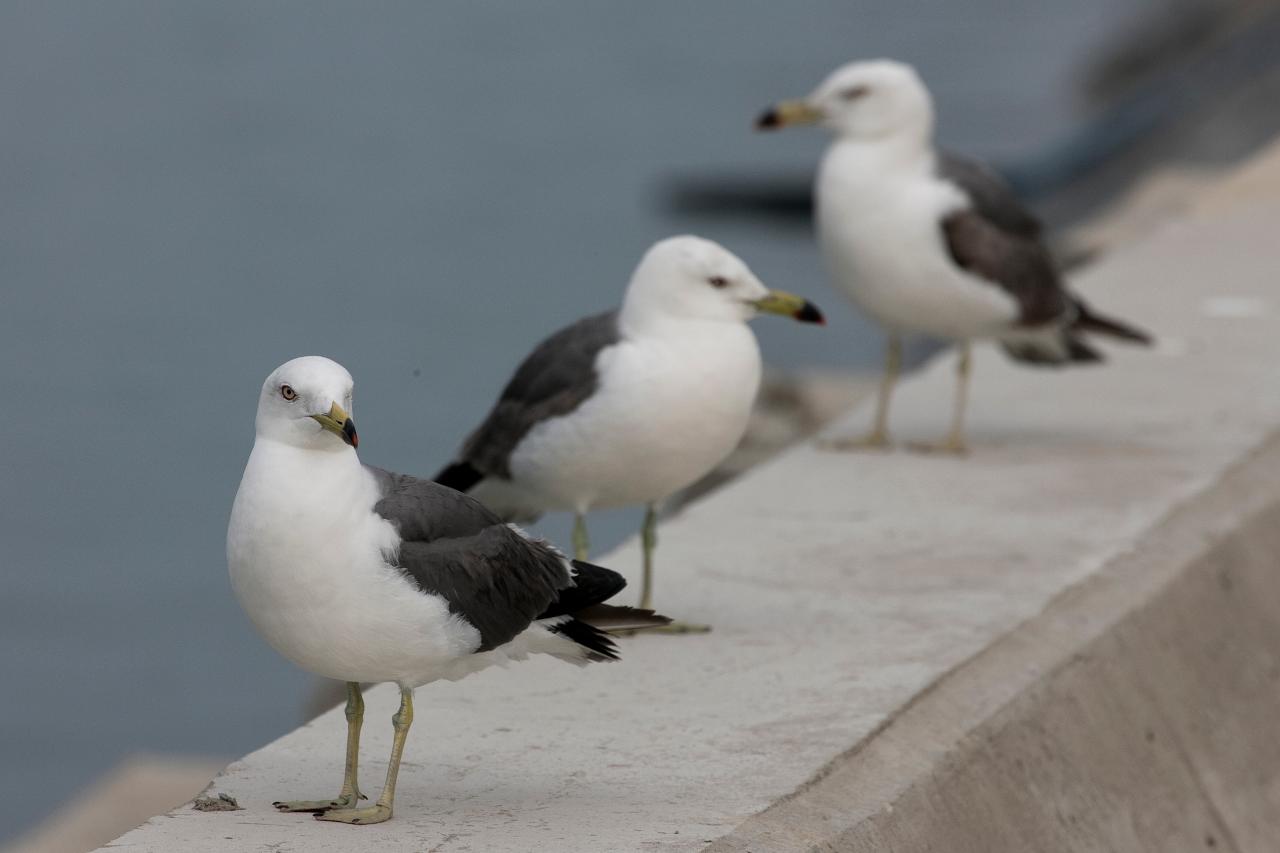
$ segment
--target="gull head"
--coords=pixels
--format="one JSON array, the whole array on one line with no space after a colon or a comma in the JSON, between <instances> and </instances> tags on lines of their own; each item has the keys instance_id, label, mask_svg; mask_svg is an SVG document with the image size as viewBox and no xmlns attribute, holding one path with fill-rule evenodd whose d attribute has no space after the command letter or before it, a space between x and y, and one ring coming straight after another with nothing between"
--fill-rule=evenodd
<instances>
[{"instance_id":1,"label":"gull head","mask_svg":"<svg viewBox=\"0 0 1280 853\"><path fill-rule=\"evenodd\" d=\"M351 413L352 407L353 378L341 364L321 356L304 356L287 362L274 370L263 384L256 417L257 436L301 448L342 452L359 444Z\"/></svg>"},{"instance_id":2,"label":"gull head","mask_svg":"<svg viewBox=\"0 0 1280 853\"><path fill-rule=\"evenodd\" d=\"M809 95L801 99L780 102L767 110L756 120L757 129L775 129L790 125L821 124L843 138L867 141L905 137L920 142L927 141L932 132L933 106L928 90L912 66L892 60L854 61L835 70Z\"/></svg>"},{"instance_id":3,"label":"gull head","mask_svg":"<svg viewBox=\"0 0 1280 853\"><path fill-rule=\"evenodd\" d=\"M823 316L811 302L792 294L767 288L737 256L715 242L694 236L684 235L663 239L649 249L634 272L624 300L623 317L628 321L645 321L666 318L692 319L740 323L749 320L759 312L782 314L804 322L823 323Z\"/></svg>"}]
</instances>

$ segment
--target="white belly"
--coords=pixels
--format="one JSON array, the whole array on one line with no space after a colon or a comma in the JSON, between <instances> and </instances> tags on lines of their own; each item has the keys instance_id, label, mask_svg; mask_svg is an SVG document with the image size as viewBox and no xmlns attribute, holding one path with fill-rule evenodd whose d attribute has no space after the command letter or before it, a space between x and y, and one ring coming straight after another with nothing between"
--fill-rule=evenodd
<instances>
[{"instance_id":1,"label":"white belly","mask_svg":"<svg viewBox=\"0 0 1280 853\"><path fill-rule=\"evenodd\" d=\"M760 382L761 362L754 334L744 324L706 323L706 333L671 338L626 340L602 354L599 366L602 381L596 393L571 414L543 422L530 431L511 457L513 484L541 503L544 510L587 510L659 501L704 476L734 449L744 433Z\"/></svg>"},{"instance_id":2,"label":"white belly","mask_svg":"<svg viewBox=\"0 0 1280 853\"><path fill-rule=\"evenodd\" d=\"M383 558L383 550L393 548L399 539L391 525L370 511L378 497L372 477L362 470L322 470L313 465L280 475L291 466L290 450L265 452L255 446L233 508L227 543L230 578L236 597L259 632L280 653L307 671L338 680L371 682L392 681L412 686L440 677L448 677L457 660L479 647L479 632L450 614L443 598L424 594ZM263 476L270 465L273 477Z\"/></svg>"},{"instance_id":3,"label":"white belly","mask_svg":"<svg viewBox=\"0 0 1280 853\"><path fill-rule=\"evenodd\" d=\"M949 256L939 224L940 217L964 204L956 190L924 173L910 174L859 161L858 153L835 146L825 159L817 183L817 216L820 244L834 284L874 321L897 332L919 332L953 340L995 336L1017 322L1017 304L997 286L973 277L956 267Z\"/></svg>"}]
</instances>

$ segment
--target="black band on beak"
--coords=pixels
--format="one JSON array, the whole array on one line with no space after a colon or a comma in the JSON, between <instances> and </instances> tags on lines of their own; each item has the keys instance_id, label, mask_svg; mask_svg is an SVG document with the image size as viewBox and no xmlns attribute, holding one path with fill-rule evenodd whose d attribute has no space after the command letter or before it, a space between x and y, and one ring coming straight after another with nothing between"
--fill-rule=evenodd
<instances>
[{"instance_id":1,"label":"black band on beak","mask_svg":"<svg viewBox=\"0 0 1280 853\"><path fill-rule=\"evenodd\" d=\"M817 307L813 303L806 300L801 308L795 315L795 319L801 322L812 323L820 325L825 325L825 317Z\"/></svg>"},{"instance_id":2,"label":"black band on beak","mask_svg":"<svg viewBox=\"0 0 1280 853\"><path fill-rule=\"evenodd\" d=\"M776 108L769 108L758 117L755 123L755 128L759 130L776 129L782 124Z\"/></svg>"},{"instance_id":3,"label":"black band on beak","mask_svg":"<svg viewBox=\"0 0 1280 853\"><path fill-rule=\"evenodd\" d=\"M358 448L358 437L352 418L347 418L342 425L342 438L347 444L354 448Z\"/></svg>"}]
</instances>

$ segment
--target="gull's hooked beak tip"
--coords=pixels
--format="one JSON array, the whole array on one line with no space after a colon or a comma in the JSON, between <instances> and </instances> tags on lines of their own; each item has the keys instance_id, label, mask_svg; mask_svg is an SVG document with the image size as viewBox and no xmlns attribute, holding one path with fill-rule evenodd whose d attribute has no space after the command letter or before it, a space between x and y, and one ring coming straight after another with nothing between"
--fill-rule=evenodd
<instances>
[{"instance_id":1,"label":"gull's hooked beak tip","mask_svg":"<svg viewBox=\"0 0 1280 853\"><path fill-rule=\"evenodd\" d=\"M790 125L797 125L814 124L820 122L824 117L821 111L811 106L805 100L791 100L778 103L765 110L756 120L755 125L756 130L773 130Z\"/></svg>"},{"instance_id":2,"label":"gull's hooked beak tip","mask_svg":"<svg viewBox=\"0 0 1280 853\"><path fill-rule=\"evenodd\" d=\"M779 128L782 123L776 109L771 106L758 116L754 125L756 130L770 130Z\"/></svg>"},{"instance_id":3,"label":"gull's hooked beak tip","mask_svg":"<svg viewBox=\"0 0 1280 853\"><path fill-rule=\"evenodd\" d=\"M826 325L825 317L817 306L806 300L800 310L794 316L799 322L811 323L824 326Z\"/></svg>"},{"instance_id":4,"label":"gull's hooked beak tip","mask_svg":"<svg viewBox=\"0 0 1280 853\"><path fill-rule=\"evenodd\" d=\"M805 298L784 291L772 290L766 296L751 303L758 311L784 316L788 316L800 322L825 325L825 317L817 306Z\"/></svg>"},{"instance_id":5,"label":"gull's hooked beak tip","mask_svg":"<svg viewBox=\"0 0 1280 853\"><path fill-rule=\"evenodd\" d=\"M353 421L341 406L334 402L328 413L310 415L310 417L318 422L322 428L335 434L345 443L353 448L358 448L358 437Z\"/></svg>"}]
</instances>

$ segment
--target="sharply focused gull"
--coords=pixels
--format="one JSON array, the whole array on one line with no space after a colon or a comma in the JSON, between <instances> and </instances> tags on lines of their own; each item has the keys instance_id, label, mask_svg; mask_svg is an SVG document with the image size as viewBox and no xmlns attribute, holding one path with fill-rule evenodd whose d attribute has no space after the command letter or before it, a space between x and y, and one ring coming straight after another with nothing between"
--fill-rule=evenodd
<instances>
[{"instance_id":1,"label":"sharply focused gull","mask_svg":"<svg viewBox=\"0 0 1280 853\"><path fill-rule=\"evenodd\" d=\"M432 482L361 465L356 453L357 435L350 417L353 381L344 367L324 357L297 358L276 369L264 382L258 404L255 441L233 508L227 536L228 565L234 593L258 630L282 654L307 671L347 682L348 735L344 783L336 799L275 802L279 810L314 812L318 819L356 824L383 822L391 816L400 759L413 714L412 688L439 679L454 680L484 668L542 652L575 664L616 659L616 648L603 630L666 624L650 612L603 604L626 584L614 571L565 558L557 550L504 522L473 499ZM357 762L363 711L360 683L388 681L400 685L401 705L393 720L395 736L384 789L374 805L358 807Z\"/></svg>"},{"instance_id":2,"label":"sharply focused gull","mask_svg":"<svg viewBox=\"0 0 1280 853\"><path fill-rule=\"evenodd\" d=\"M1135 343L1151 343L1147 333L1098 314L1065 287L1041 238L1041 226L995 174L980 164L937 151L932 143L933 109L929 93L912 67L895 61L853 62L835 71L805 99L777 104L757 120L760 129L819 122L837 136L824 155L815 186L819 238L833 280L865 313L887 330L886 358L873 431L864 437L833 442L840 448L888 446L888 403L900 364L902 335L917 332L959 342L957 393L950 435L932 449L962 453L966 445L963 426L972 339L995 338L1015 360L1043 366L1102 361L1102 355L1085 341L1085 333L1096 333Z\"/></svg>"},{"instance_id":3,"label":"sharply focused gull","mask_svg":"<svg viewBox=\"0 0 1280 853\"><path fill-rule=\"evenodd\" d=\"M662 240L647 252L634 273L620 310L582 319L542 341L521 364L484 421L465 442L456 460L436 476L438 482L474 495L509 520L531 520L550 510L575 512L573 540L575 556L584 560L589 549L584 516L590 509L644 504L642 609L652 606L652 569L657 503L705 475L732 451L744 433L761 378L761 359L755 336L745 323L762 310L820 324L822 316L812 304L792 294L768 290L738 257L712 242L689 235ZM672 625L671 630L704 630L706 626Z\"/></svg>"}]
</instances>

